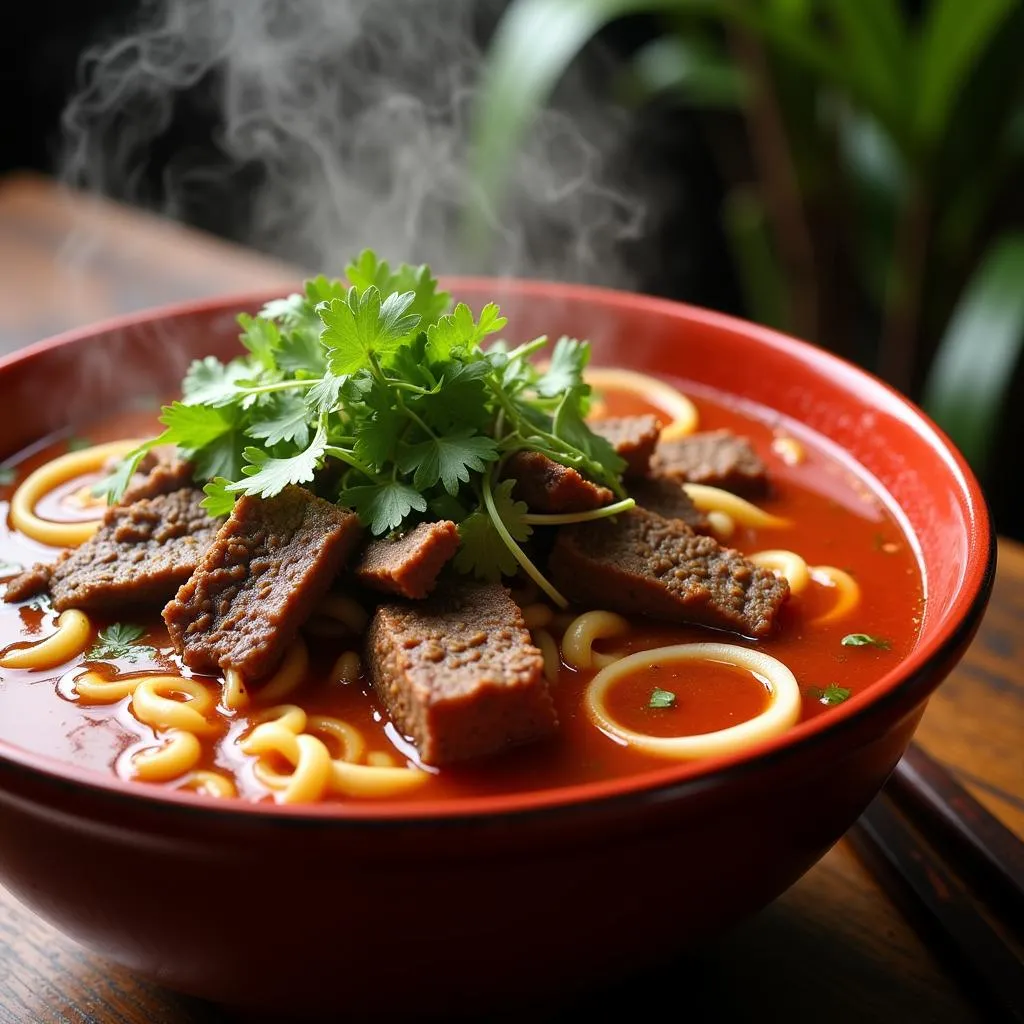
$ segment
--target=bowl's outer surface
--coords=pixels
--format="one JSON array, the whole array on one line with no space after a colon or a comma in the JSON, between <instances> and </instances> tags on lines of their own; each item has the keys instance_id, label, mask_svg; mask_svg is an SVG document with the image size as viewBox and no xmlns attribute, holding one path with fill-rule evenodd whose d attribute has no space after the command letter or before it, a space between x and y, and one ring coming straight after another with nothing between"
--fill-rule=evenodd
<instances>
[{"instance_id":1,"label":"bowl's outer surface","mask_svg":"<svg viewBox=\"0 0 1024 1024\"><path fill-rule=\"evenodd\" d=\"M592 338L596 361L688 378L788 414L845 449L889 490L920 552L928 595L920 642L907 661L864 695L755 752L701 766L671 766L645 780L509 799L422 807L412 816L398 804L294 808L233 806L81 773L33 752L0 745L0 881L52 923L96 951L179 990L274 1013L332 1010L402 1017L503 1007L514 1001L562 993L650 964L746 917L793 883L841 836L873 797L909 743L929 695L954 666L974 634L992 585L994 545L983 497L961 458L921 414L883 384L817 349L728 317L661 300L569 285L465 279L449 283L473 306L498 299L516 337L566 333ZM52 431L79 424L135 394L172 392L192 356L236 352L235 311L259 308L260 296L135 317L64 336L0 363L1 455L8 456Z\"/></svg>"}]
</instances>

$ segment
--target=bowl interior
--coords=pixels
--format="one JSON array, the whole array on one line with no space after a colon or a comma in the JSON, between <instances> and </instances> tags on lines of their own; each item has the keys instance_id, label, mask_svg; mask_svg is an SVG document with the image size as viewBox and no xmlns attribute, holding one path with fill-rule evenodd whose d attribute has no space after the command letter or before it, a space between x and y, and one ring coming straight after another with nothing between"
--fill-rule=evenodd
<instances>
[{"instance_id":1,"label":"bowl interior","mask_svg":"<svg viewBox=\"0 0 1024 1024\"><path fill-rule=\"evenodd\" d=\"M584 791L529 794L508 802L509 808L601 796L708 775L835 727L892 692L950 645L967 620L975 618L991 584L994 544L984 499L965 462L936 427L917 409L881 382L820 349L737 319L665 300L581 286L537 282L465 278L445 281L456 296L474 307L496 300L510 319L508 336L518 341L538 334L584 336L594 344L593 362L636 369L724 392L810 429L837 456L872 477L914 545L924 577L926 600L918 643L909 656L868 691L823 717L803 722L782 737L740 755L695 764L677 763L648 776L584 787ZM243 296L150 312L81 330L41 343L0 363L0 398L6 411L0 431L0 456L7 457L60 430L69 432L101 414L150 396L174 395L191 358L212 354L226 359L237 353L237 311L255 311L268 296ZM0 753L66 776L73 768L0 744ZM359 814L399 815L403 810L399 801ZM156 799L197 800L191 793L169 793ZM97 779L94 784L124 789L124 782ZM349 812L325 806L308 813L340 814Z\"/></svg>"}]
</instances>

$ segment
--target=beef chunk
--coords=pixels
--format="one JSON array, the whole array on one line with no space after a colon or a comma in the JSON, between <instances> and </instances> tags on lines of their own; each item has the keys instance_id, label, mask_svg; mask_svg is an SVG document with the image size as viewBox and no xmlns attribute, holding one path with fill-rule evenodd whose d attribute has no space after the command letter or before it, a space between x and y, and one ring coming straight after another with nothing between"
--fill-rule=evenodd
<instances>
[{"instance_id":1,"label":"beef chunk","mask_svg":"<svg viewBox=\"0 0 1024 1024\"><path fill-rule=\"evenodd\" d=\"M375 539L363 550L354 568L356 578L362 583L374 589L413 599L422 599L430 593L444 564L458 551L460 541L458 529L452 521L421 523L401 537Z\"/></svg>"},{"instance_id":2,"label":"beef chunk","mask_svg":"<svg viewBox=\"0 0 1024 1024\"><path fill-rule=\"evenodd\" d=\"M53 567L42 563L37 563L30 568L25 570L7 582L4 598L6 602L16 602L25 600L43 592L48 589Z\"/></svg>"},{"instance_id":3,"label":"beef chunk","mask_svg":"<svg viewBox=\"0 0 1024 1024\"><path fill-rule=\"evenodd\" d=\"M240 497L194 572L162 611L173 643L188 667L199 671L236 670L248 681L258 681L274 671L300 627L326 592L362 533L356 515L317 497L303 487L288 486L274 498Z\"/></svg>"},{"instance_id":4,"label":"beef chunk","mask_svg":"<svg viewBox=\"0 0 1024 1024\"><path fill-rule=\"evenodd\" d=\"M144 474L136 478L123 493L119 504L128 505L144 498L149 498L192 486L195 468L193 464L176 456L169 456L154 459L148 464L139 464Z\"/></svg>"},{"instance_id":5,"label":"beef chunk","mask_svg":"<svg viewBox=\"0 0 1024 1024\"><path fill-rule=\"evenodd\" d=\"M663 424L653 415L644 415L603 419L589 424L592 430L609 441L621 457L626 460L627 465L623 475L628 478L633 477L646 477L650 471L650 461L659 438Z\"/></svg>"},{"instance_id":6,"label":"beef chunk","mask_svg":"<svg viewBox=\"0 0 1024 1024\"><path fill-rule=\"evenodd\" d=\"M758 496L767 490L767 468L748 439L738 436L726 429L693 434L677 439L658 443L651 461L652 475L666 476L679 481L706 484L748 496Z\"/></svg>"},{"instance_id":7,"label":"beef chunk","mask_svg":"<svg viewBox=\"0 0 1024 1024\"><path fill-rule=\"evenodd\" d=\"M680 482L664 477L630 480L629 495L636 501L638 506L668 519L680 519L698 533L713 533L706 515L696 507Z\"/></svg>"},{"instance_id":8,"label":"beef chunk","mask_svg":"<svg viewBox=\"0 0 1024 1024\"><path fill-rule=\"evenodd\" d=\"M505 466L505 476L517 480L512 494L515 498L524 502L531 511L543 513L563 513L587 511L612 503L614 494L607 488L589 481L573 468L564 466L537 452L520 451L511 456Z\"/></svg>"},{"instance_id":9,"label":"beef chunk","mask_svg":"<svg viewBox=\"0 0 1024 1024\"><path fill-rule=\"evenodd\" d=\"M412 739L424 761L435 766L482 756L548 737L558 728L557 715L544 674L542 653L533 645L519 609L503 585L458 581L442 584L428 600L414 604L387 604L376 609L367 638L367 659L374 688L398 728Z\"/></svg>"},{"instance_id":10,"label":"beef chunk","mask_svg":"<svg viewBox=\"0 0 1024 1024\"><path fill-rule=\"evenodd\" d=\"M549 564L554 584L568 597L590 607L599 606L626 613L638 613L675 622L707 625L756 637L767 636L789 591L788 583L767 569L757 567L733 549L722 547L714 538L697 534L679 519L667 519L642 509L634 509L617 517L561 527Z\"/></svg>"},{"instance_id":11,"label":"beef chunk","mask_svg":"<svg viewBox=\"0 0 1024 1024\"><path fill-rule=\"evenodd\" d=\"M191 575L219 526L200 505L204 494L195 488L184 488L125 506L109 507L97 532L87 542L61 555L51 567L38 566L11 582L5 598L12 601L46 588L37 585L48 571L47 583L55 609L62 611L73 608L91 611L114 611L139 606L162 604L173 595L177 587Z\"/></svg>"}]
</instances>

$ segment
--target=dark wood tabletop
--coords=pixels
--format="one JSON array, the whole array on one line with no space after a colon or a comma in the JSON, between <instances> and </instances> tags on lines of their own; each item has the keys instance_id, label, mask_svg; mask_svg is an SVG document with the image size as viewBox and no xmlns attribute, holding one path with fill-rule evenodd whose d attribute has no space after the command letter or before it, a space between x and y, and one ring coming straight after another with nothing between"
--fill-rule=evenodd
<instances>
[{"instance_id":1,"label":"dark wood tabletop","mask_svg":"<svg viewBox=\"0 0 1024 1024\"><path fill-rule=\"evenodd\" d=\"M836 1022L969 1024L993 1019L969 982L930 937L912 927L843 840L796 885L755 917L692 956L670 986L675 998L686 998L689 1020ZM59 331L123 312L187 298L292 285L302 272L262 255L119 205L62 192L45 179L14 175L0 184L0 354ZM1024 835L1024 546L1003 538L993 598L978 635L964 659L931 700L916 739L954 772L972 793L1018 835ZM165 991L107 963L63 937L0 889L0 1023L193 1024L234 1020L224 1010ZM581 1008L599 1015L603 1002Z\"/></svg>"}]
</instances>

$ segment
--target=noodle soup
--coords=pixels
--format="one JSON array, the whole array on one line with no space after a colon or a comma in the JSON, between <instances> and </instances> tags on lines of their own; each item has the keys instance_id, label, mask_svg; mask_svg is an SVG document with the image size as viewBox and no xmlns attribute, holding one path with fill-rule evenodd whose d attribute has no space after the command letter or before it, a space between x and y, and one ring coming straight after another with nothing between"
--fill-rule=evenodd
<instances>
[{"instance_id":1,"label":"noodle soup","mask_svg":"<svg viewBox=\"0 0 1024 1024\"><path fill-rule=\"evenodd\" d=\"M506 581L543 662L559 726L551 735L489 756L439 765L428 763L395 723L367 675L365 629L382 595L341 580L318 613L306 621L277 672L253 686L228 671L211 674L190 670L174 647L157 605L104 614L58 615L44 595L0 605L0 739L58 756L84 768L162 786L248 800L436 799L550 788L663 768L666 757L709 757L729 748L663 752L630 738L633 733L663 738L712 736L759 717L773 702L772 679L718 649L760 652L790 671L797 688L797 720L828 715L837 704L856 698L915 646L924 594L915 552L882 494L865 476L814 435L766 410L738 405L727 396L682 380L676 390L692 403L695 420L687 430L724 431L746 438L766 463L771 487L758 501L712 508L718 498L695 492L719 518L720 542L789 580L790 591L770 635L758 637L620 612L596 602L562 609L521 571ZM129 439L111 454L157 432L155 414L130 413L81 426L82 439L57 438L12 461L2 491L5 524L0 544L4 578L60 555L59 535L32 536L10 520L10 504L31 474L68 454ZM90 490L107 469L97 465L55 480L32 504L39 519L92 529L103 510ZM602 378L592 412L600 418L655 414L674 423L663 394ZM699 643L719 646L710 656L692 662L653 659L610 685L596 713L591 681L626 655ZM303 761L304 736L319 748L316 762ZM764 514L744 522L747 505Z\"/></svg>"}]
</instances>

